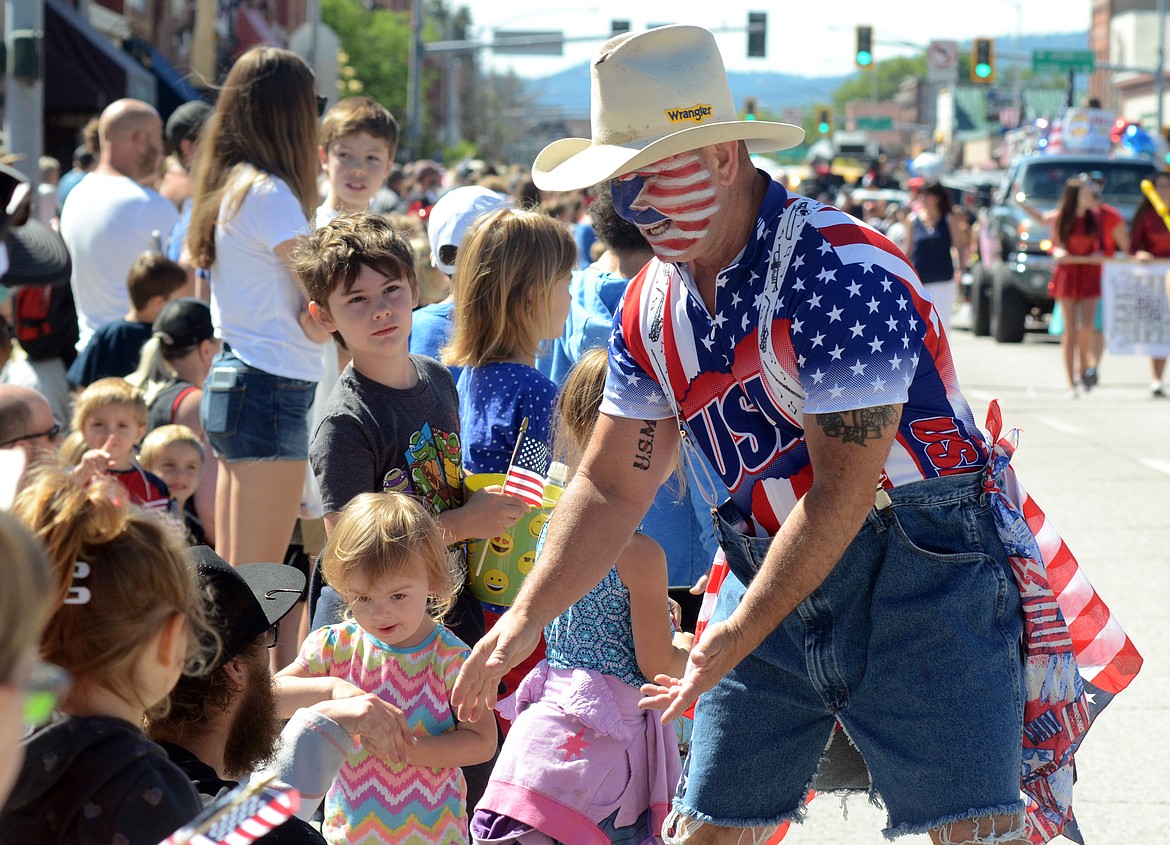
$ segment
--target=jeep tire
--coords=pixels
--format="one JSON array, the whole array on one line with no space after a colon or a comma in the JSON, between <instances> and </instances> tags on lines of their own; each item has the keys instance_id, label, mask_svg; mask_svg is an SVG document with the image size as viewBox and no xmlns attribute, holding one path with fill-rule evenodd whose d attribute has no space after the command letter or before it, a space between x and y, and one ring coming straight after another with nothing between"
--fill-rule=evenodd
<instances>
[{"instance_id":1,"label":"jeep tire","mask_svg":"<svg viewBox=\"0 0 1170 845\"><path fill-rule=\"evenodd\" d=\"M972 271L970 291L971 319L971 331L974 336L983 337L990 335L990 288L988 271L981 265L976 265Z\"/></svg>"},{"instance_id":2,"label":"jeep tire","mask_svg":"<svg viewBox=\"0 0 1170 845\"><path fill-rule=\"evenodd\" d=\"M1024 337L1026 320L1029 309L1028 303L1022 292L1015 286L1006 267L998 265L993 273L990 300L989 326L991 334L998 343L1021 343Z\"/></svg>"}]
</instances>

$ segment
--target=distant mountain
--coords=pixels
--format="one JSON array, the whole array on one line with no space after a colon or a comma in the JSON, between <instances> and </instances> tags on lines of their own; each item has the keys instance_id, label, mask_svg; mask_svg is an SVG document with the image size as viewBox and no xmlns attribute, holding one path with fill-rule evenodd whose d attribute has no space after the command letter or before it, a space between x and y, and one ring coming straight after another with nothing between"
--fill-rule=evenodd
<instances>
[{"instance_id":1,"label":"distant mountain","mask_svg":"<svg viewBox=\"0 0 1170 845\"><path fill-rule=\"evenodd\" d=\"M735 101L740 104L745 96L757 97L761 112L776 113L787 107L803 108L829 102L837 88L851 75L814 77L762 71L758 72L729 72L729 81ZM566 118L588 119L590 86L589 67L587 61L550 76L525 81L525 90L546 113L557 113ZM1031 53L1036 50L1083 50L1089 47L1089 34L1085 33L1023 36L1019 44L1020 58L1029 68ZM1016 62L1016 42L1013 34L997 37L997 63L1001 80L1008 76L1006 70ZM961 43L960 50L969 50L970 41Z\"/></svg>"}]
</instances>

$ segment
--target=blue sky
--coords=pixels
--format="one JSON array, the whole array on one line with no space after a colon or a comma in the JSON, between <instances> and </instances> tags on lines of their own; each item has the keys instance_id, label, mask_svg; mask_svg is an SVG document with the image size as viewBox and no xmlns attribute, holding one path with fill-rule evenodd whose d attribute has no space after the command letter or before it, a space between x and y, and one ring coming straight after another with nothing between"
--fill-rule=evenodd
<instances>
[{"instance_id":1,"label":"blue sky","mask_svg":"<svg viewBox=\"0 0 1170 845\"><path fill-rule=\"evenodd\" d=\"M745 31L716 34L725 63L732 70L769 70L813 76L846 74L853 72L854 26L861 24L873 26L875 59L921 51L932 38L965 41L982 36L997 38L1000 51L1010 51L1016 31L1028 34L1088 32L1092 0L984 0L962 4L961 11L941 15L941 0L901 0L892 3L869 0L831 0L825 6L832 14L816 16L807 12L813 6L802 3L773 3L766 0L673 0L668 4L638 3L622 0L464 0L483 38L490 38L494 30L556 30L597 39L568 44L562 57L493 56L490 61L498 69L512 68L519 76L541 77L588 60L609 32L611 19L628 19L636 30L660 23L690 23L713 28L746 28L748 11L767 11L767 59L747 59Z\"/></svg>"}]
</instances>

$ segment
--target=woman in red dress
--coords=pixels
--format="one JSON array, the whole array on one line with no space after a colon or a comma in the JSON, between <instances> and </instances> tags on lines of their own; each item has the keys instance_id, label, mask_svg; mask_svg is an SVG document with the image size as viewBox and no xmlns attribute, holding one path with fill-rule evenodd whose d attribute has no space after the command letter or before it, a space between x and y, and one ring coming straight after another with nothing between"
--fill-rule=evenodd
<instances>
[{"instance_id":1,"label":"woman in red dress","mask_svg":"<svg viewBox=\"0 0 1170 845\"><path fill-rule=\"evenodd\" d=\"M1060 305L1065 323L1061 339L1063 356L1069 385L1068 396L1077 397L1082 389L1090 389L1095 381L1096 359L1093 348L1093 321L1101 291L1101 261L1107 251L1101 225L1096 212L1098 199L1091 181L1078 177L1069 180L1066 184L1053 224L1053 255L1057 263L1050 286L1053 296Z\"/></svg>"}]
</instances>

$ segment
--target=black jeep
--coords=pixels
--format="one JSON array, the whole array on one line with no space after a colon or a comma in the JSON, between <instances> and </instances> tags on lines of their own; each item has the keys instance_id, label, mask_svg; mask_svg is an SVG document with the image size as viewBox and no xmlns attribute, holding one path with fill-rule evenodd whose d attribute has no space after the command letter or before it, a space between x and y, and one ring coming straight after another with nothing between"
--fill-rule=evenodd
<instances>
[{"instance_id":1,"label":"black jeep","mask_svg":"<svg viewBox=\"0 0 1170 845\"><path fill-rule=\"evenodd\" d=\"M1156 166L1150 159L1068 154L1036 154L1019 158L1007 168L989 206L981 212L979 223L979 261L972 271L970 289L972 331L977 335L992 335L998 342L1021 343L1030 318L1034 325L1043 326L1054 305L1048 290L1054 264L1049 254L1051 246L1051 226L1028 218L1014 198L1019 191L1030 205L1044 212L1057 207L1067 180L1081 173L1100 172L1106 181L1101 201L1118 209L1128 226L1142 197L1140 182L1155 173Z\"/></svg>"}]
</instances>

